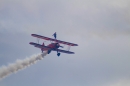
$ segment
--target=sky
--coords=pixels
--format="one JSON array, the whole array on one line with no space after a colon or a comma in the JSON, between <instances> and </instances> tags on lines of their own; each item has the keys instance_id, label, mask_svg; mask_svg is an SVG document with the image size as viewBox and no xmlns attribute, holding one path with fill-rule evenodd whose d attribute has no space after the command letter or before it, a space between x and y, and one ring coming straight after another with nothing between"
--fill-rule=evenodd
<instances>
[{"instance_id":1,"label":"sky","mask_svg":"<svg viewBox=\"0 0 130 86\"><path fill-rule=\"evenodd\" d=\"M59 57L57 57L56 52L52 52L48 55L42 60L35 64L27 68L9 76L5 78L0 81L0 86L61 86L130 86L130 53L130 0L0 0L0 61L0 66L9 64L14 62L18 59L24 59L30 56L41 52L40 49L34 47L28 44L31 42L37 42L35 38L31 37L32 33L41 35L51 37L54 32L57 32L57 39L78 44L78 47L71 47L70 50L76 53L73 55L63 54ZM44 40L40 40L41 45ZM45 42L46 45L51 42Z\"/></svg>"}]
</instances>

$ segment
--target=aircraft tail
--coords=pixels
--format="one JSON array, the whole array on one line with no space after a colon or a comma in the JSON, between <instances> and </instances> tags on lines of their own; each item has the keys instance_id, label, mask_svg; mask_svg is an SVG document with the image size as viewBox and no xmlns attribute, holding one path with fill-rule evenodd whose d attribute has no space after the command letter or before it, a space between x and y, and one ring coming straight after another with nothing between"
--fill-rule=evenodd
<instances>
[{"instance_id":1,"label":"aircraft tail","mask_svg":"<svg viewBox=\"0 0 130 86\"><path fill-rule=\"evenodd\" d=\"M42 45L45 46L44 41ZM43 49L41 48L42 53L43 53Z\"/></svg>"}]
</instances>

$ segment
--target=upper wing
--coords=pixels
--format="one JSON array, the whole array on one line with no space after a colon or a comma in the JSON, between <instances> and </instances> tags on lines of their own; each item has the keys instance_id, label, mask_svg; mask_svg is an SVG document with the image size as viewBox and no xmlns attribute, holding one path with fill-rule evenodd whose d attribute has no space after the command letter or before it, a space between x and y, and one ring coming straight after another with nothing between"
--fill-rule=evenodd
<instances>
[{"instance_id":1,"label":"upper wing","mask_svg":"<svg viewBox=\"0 0 130 86\"><path fill-rule=\"evenodd\" d=\"M56 50L52 50L55 51L59 50L57 51L60 52L70 54L74 54L74 52L64 50L58 49Z\"/></svg>"},{"instance_id":2,"label":"upper wing","mask_svg":"<svg viewBox=\"0 0 130 86\"><path fill-rule=\"evenodd\" d=\"M41 39L53 41L63 44L65 44L71 46L78 46L78 44L76 44L72 43L59 40L53 39L48 37L42 36L35 34L30 34L34 37L41 38Z\"/></svg>"}]
</instances>

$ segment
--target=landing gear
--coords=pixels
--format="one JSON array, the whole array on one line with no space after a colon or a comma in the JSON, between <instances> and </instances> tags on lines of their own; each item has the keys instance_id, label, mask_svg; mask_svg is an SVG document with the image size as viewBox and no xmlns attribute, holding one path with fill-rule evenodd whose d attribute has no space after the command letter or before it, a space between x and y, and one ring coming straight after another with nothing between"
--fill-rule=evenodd
<instances>
[{"instance_id":1,"label":"landing gear","mask_svg":"<svg viewBox=\"0 0 130 86\"><path fill-rule=\"evenodd\" d=\"M51 50L48 50L48 54L52 53L51 52Z\"/></svg>"},{"instance_id":2,"label":"landing gear","mask_svg":"<svg viewBox=\"0 0 130 86\"><path fill-rule=\"evenodd\" d=\"M60 56L60 54L57 49L57 56Z\"/></svg>"},{"instance_id":3,"label":"landing gear","mask_svg":"<svg viewBox=\"0 0 130 86\"><path fill-rule=\"evenodd\" d=\"M43 49L41 49L41 50L43 54Z\"/></svg>"},{"instance_id":4,"label":"landing gear","mask_svg":"<svg viewBox=\"0 0 130 86\"><path fill-rule=\"evenodd\" d=\"M57 56L60 56L60 53L57 53Z\"/></svg>"}]
</instances>

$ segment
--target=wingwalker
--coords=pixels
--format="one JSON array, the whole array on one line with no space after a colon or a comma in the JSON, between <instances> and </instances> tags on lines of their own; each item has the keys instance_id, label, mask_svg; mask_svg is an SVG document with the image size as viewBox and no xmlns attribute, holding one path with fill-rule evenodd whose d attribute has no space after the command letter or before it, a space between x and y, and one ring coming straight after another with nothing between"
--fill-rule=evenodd
<instances>
[{"instance_id":1,"label":"wingwalker","mask_svg":"<svg viewBox=\"0 0 130 86\"><path fill-rule=\"evenodd\" d=\"M42 51L47 51L48 55L49 53L50 55L51 51L56 51L57 52L57 56L60 56L60 53L59 52L70 54L74 54L74 52L69 51L71 46L78 46L78 44L76 44L72 43L59 40L56 39L56 32L51 36L54 36L55 39L43 36L35 34L31 34L31 36L36 37L36 38L46 40L51 42L51 44L50 44L46 46L45 47L44 41L42 45L40 43L39 45L39 41L38 39L38 43L30 42L29 44L34 45L36 47L41 49L42 53L44 52ZM59 45L61 44L68 45L68 50L57 49L61 47L62 48L64 47ZM53 42L54 42L54 43L53 44Z\"/></svg>"}]
</instances>

